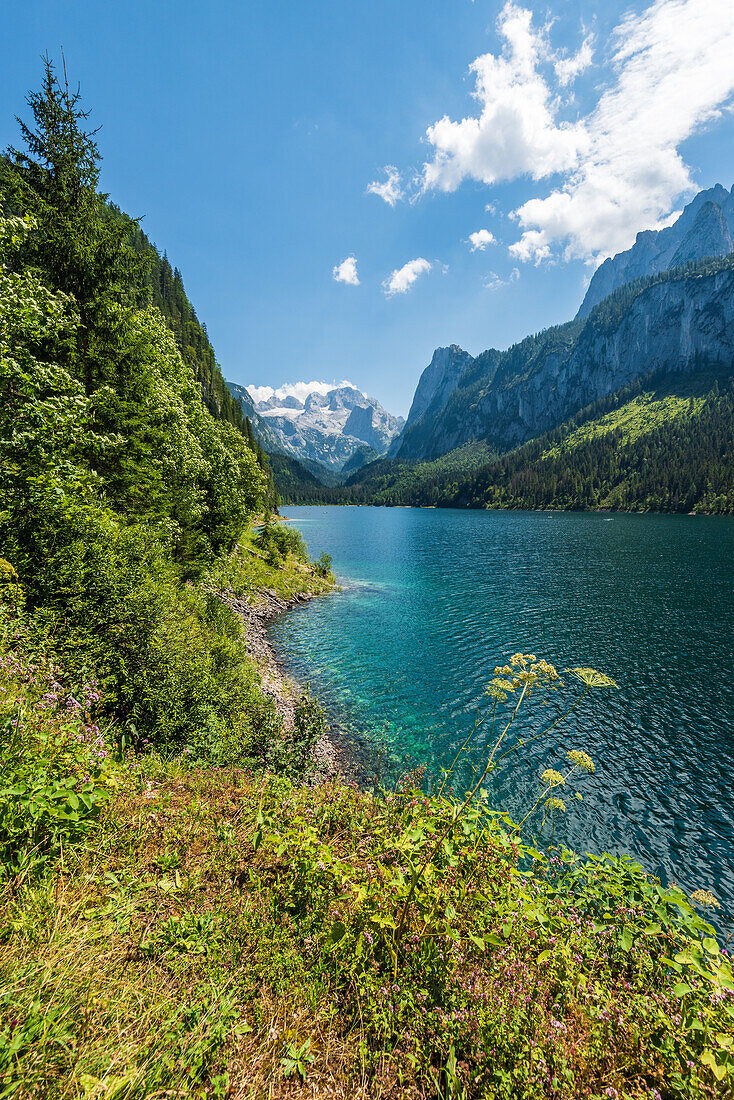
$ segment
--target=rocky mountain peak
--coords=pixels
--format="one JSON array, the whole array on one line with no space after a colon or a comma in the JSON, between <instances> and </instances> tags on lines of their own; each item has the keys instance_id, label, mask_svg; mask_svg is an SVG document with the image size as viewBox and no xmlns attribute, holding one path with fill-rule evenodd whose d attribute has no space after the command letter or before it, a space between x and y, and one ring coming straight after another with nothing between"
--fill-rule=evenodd
<instances>
[{"instance_id":1,"label":"rocky mountain peak","mask_svg":"<svg viewBox=\"0 0 734 1100\"><path fill-rule=\"evenodd\" d=\"M339 470L358 449L372 448L377 456L384 454L392 440L402 428L404 421L389 414L376 399L367 396L348 382L330 383L315 382L290 384L276 389L269 387L250 387L244 391L252 403L255 413L268 435L268 449L275 449L299 459L318 462ZM243 388L230 385L233 393Z\"/></svg>"},{"instance_id":2,"label":"rocky mountain peak","mask_svg":"<svg viewBox=\"0 0 734 1100\"><path fill-rule=\"evenodd\" d=\"M421 374L405 426L400 436L394 440L389 452L390 456L411 457L411 438L419 432L419 426L422 421L435 418L445 406L467 368L474 362L473 357L456 344L440 347L435 350L429 364Z\"/></svg>"},{"instance_id":3,"label":"rocky mountain peak","mask_svg":"<svg viewBox=\"0 0 734 1100\"><path fill-rule=\"evenodd\" d=\"M714 187L701 191L686 206L673 224L660 230L645 230L638 233L634 244L631 248L606 259L597 270L592 278L581 306L576 318L586 317L597 304L619 287L636 279L653 275L672 267L713 256L718 257L730 254L734 246L734 193L717 183Z\"/></svg>"}]
</instances>

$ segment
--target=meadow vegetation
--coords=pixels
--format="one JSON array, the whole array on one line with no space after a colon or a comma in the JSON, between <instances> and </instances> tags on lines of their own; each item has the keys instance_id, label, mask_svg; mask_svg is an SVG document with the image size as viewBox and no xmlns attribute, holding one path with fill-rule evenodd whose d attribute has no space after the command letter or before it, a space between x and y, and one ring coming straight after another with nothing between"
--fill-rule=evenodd
<instances>
[{"instance_id":1,"label":"meadow vegetation","mask_svg":"<svg viewBox=\"0 0 734 1100\"><path fill-rule=\"evenodd\" d=\"M450 774L426 787L421 770L405 775L391 789L367 794L335 777L314 787L260 768L192 763L191 753L123 752L113 724L99 726L96 685L71 695L59 668L44 661L12 610L4 623L10 642L0 672L2 717L14 748L2 758L0 925L0 1095L16 1098L288 1097L676 1098L729 1096L734 1065L734 983L729 962L707 917L717 902L703 890L697 898L701 913L678 887L665 888L630 859L580 857L552 844L548 826L593 763L583 749L569 749L566 772L549 769L538 776L538 795L522 828L493 808L488 788L506 750L523 750L511 733L515 711L575 682L566 712L581 695L611 682L588 669L569 670L564 683L550 666L518 655L488 686L486 755L465 798L449 792Z\"/></svg>"}]
</instances>

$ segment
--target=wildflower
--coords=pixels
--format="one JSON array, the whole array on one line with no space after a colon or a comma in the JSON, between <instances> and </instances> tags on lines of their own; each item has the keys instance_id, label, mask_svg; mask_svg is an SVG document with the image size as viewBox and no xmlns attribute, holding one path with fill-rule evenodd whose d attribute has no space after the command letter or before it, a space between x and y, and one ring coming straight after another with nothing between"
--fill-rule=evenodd
<instances>
[{"instance_id":1,"label":"wildflower","mask_svg":"<svg viewBox=\"0 0 734 1100\"><path fill-rule=\"evenodd\" d=\"M495 667L495 677L487 687L486 692L490 697L503 701L507 698L507 692L513 692L522 687L529 694L535 686L543 686L555 691L555 681L561 682L559 675L553 666L543 659L538 660L534 654L517 653L512 655L509 664Z\"/></svg>"},{"instance_id":2,"label":"wildflower","mask_svg":"<svg viewBox=\"0 0 734 1100\"><path fill-rule=\"evenodd\" d=\"M486 687L485 692L488 696L497 700L503 703L507 698L507 692L515 692L515 687L512 682L505 678L501 677L495 677Z\"/></svg>"},{"instance_id":3,"label":"wildflower","mask_svg":"<svg viewBox=\"0 0 734 1100\"><path fill-rule=\"evenodd\" d=\"M565 781L563 775L555 769L549 768L543 772L541 777L542 781L552 787L563 784Z\"/></svg>"},{"instance_id":4,"label":"wildflower","mask_svg":"<svg viewBox=\"0 0 734 1100\"><path fill-rule=\"evenodd\" d=\"M375 942L372 936L369 932L365 931L363 934L366 941L371 945Z\"/></svg>"},{"instance_id":5,"label":"wildflower","mask_svg":"<svg viewBox=\"0 0 734 1100\"><path fill-rule=\"evenodd\" d=\"M588 754L581 750L572 750L566 753L567 759L577 766L588 772L593 773L595 769L593 762Z\"/></svg>"},{"instance_id":6,"label":"wildflower","mask_svg":"<svg viewBox=\"0 0 734 1100\"><path fill-rule=\"evenodd\" d=\"M549 809L565 812L566 808L563 800L557 797L549 797L545 802L545 806Z\"/></svg>"},{"instance_id":7,"label":"wildflower","mask_svg":"<svg viewBox=\"0 0 734 1100\"><path fill-rule=\"evenodd\" d=\"M585 667L568 668L566 671L573 675L588 687L618 687L617 683L605 674L601 673L594 669Z\"/></svg>"},{"instance_id":8,"label":"wildflower","mask_svg":"<svg viewBox=\"0 0 734 1100\"><path fill-rule=\"evenodd\" d=\"M705 907L709 906L713 908L721 908L720 904L713 894L708 890L698 889L691 894L691 899L695 902Z\"/></svg>"}]
</instances>

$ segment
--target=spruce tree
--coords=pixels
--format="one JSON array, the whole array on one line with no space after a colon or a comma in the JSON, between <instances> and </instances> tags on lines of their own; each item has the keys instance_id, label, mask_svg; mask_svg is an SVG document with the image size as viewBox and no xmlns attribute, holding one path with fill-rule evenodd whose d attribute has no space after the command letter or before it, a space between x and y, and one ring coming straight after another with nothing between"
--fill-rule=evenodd
<instances>
[{"instance_id":1,"label":"spruce tree","mask_svg":"<svg viewBox=\"0 0 734 1100\"><path fill-rule=\"evenodd\" d=\"M22 263L34 266L51 286L74 296L81 319L77 340L78 364L88 392L103 380L105 353L99 339L100 326L109 338L113 327L110 307L141 286L145 261L127 243L137 223L130 218L111 217L104 202L108 196L97 194L101 156L96 140L97 129L87 129L90 112L82 107L80 90L70 91L65 64L63 84L57 77L52 60L44 54L44 73L40 91L30 93L26 100L33 117L32 126L18 118L24 149L8 148L10 163L5 174L4 185L7 198L19 213L33 217L36 231L29 237L29 253L20 258Z\"/></svg>"}]
</instances>

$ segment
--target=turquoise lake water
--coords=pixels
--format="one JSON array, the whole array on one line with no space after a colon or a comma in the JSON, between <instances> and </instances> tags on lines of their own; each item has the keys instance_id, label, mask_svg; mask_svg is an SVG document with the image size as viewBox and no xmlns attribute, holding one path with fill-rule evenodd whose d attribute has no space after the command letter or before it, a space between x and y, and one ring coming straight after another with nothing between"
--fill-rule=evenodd
<instances>
[{"instance_id":1,"label":"turquoise lake water","mask_svg":"<svg viewBox=\"0 0 734 1100\"><path fill-rule=\"evenodd\" d=\"M434 772L449 764L457 747L471 730L484 687L497 665L519 650L545 657L559 668L588 664L613 676L621 689L592 693L558 734L536 743L495 781L490 796L494 805L520 817L536 797L542 769L561 766L567 749L582 748L593 757L597 771L579 784L583 802L569 797L555 836L577 850L634 854L649 870L688 889L711 888L734 917L734 522L731 518L364 508L288 507L284 511L303 534L313 557L328 551L344 590L291 611L272 624L270 638L295 677L309 682L330 713L371 760L373 746L385 741L394 763L424 763ZM558 699L542 715L554 714Z\"/></svg>"}]
</instances>

